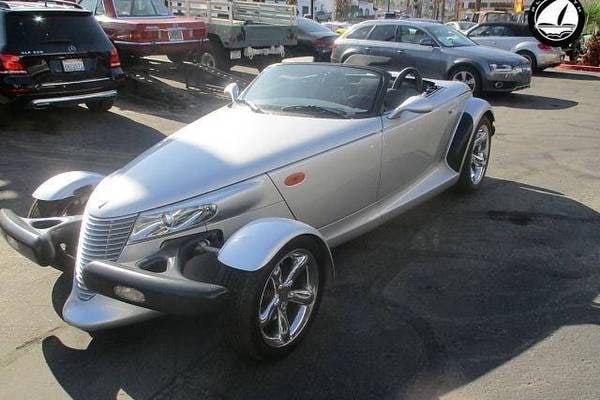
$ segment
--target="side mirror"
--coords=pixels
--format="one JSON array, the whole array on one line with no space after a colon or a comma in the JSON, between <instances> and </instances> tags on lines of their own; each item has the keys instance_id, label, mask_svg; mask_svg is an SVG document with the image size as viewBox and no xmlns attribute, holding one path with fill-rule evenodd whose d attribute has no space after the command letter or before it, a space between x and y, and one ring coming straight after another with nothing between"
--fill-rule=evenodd
<instances>
[{"instance_id":1,"label":"side mirror","mask_svg":"<svg viewBox=\"0 0 600 400\"><path fill-rule=\"evenodd\" d=\"M224 93L229 95L233 104L236 102L239 95L239 89L237 84L235 83L229 83L224 89Z\"/></svg>"},{"instance_id":2,"label":"side mirror","mask_svg":"<svg viewBox=\"0 0 600 400\"><path fill-rule=\"evenodd\" d=\"M433 106L429 99L425 98L421 96L412 96L407 99L400 105L396 108L389 114L388 119L396 119L400 117L402 113L406 112L410 112L422 114L431 112L433 110Z\"/></svg>"},{"instance_id":3,"label":"side mirror","mask_svg":"<svg viewBox=\"0 0 600 400\"><path fill-rule=\"evenodd\" d=\"M437 47L434 41L430 38L424 38L420 40L419 44L423 46L436 47Z\"/></svg>"}]
</instances>

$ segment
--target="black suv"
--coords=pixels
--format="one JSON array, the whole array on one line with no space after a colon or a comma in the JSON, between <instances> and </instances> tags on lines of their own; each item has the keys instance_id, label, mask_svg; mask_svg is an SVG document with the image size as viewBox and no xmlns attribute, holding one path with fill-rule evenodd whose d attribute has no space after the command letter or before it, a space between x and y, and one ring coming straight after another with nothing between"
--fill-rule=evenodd
<instances>
[{"instance_id":1,"label":"black suv","mask_svg":"<svg viewBox=\"0 0 600 400\"><path fill-rule=\"evenodd\" d=\"M12 107L43 108L60 104L84 104L92 111L106 111L111 108L117 93L116 89L118 82L123 76L118 53L90 12L71 2L54 0L42 1L0 1L0 125L9 123L12 115Z\"/></svg>"}]
</instances>

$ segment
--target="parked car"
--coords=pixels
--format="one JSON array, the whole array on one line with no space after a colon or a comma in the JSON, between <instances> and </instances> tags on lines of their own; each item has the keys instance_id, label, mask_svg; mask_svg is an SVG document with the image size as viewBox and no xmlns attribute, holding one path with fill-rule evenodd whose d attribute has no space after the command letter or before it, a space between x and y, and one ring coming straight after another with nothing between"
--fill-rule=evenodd
<instances>
[{"instance_id":1,"label":"parked car","mask_svg":"<svg viewBox=\"0 0 600 400\"><path fill-rule=\"evenodd\" d=\"M297 33L297 45L286 47L287 53L292 56L313 56L316 61L329 61L332 49L331 48L335 40L339 36L326 27L310 19L300 17L296 19L298 24Z\"/></svg>"},{"instance_id":2,"label":"parked car","mask_svg":"<svg viewBox=\"0 0 600 400\"><path fill-rule=\"evenodd\" d=\"M351 23L347 22L342 22L334 21L332 22L326 22L320 23L324 26L329 29L333 32L339 35L340 35L346 32L352 25Z\"/></svg>"},{"instance_id":3,"label":"parked car","mask_svg":"<svg viewBox=\"0 0 600 400\"><path fill-rule=\"evenodd\" d=\"M468 84L476 95L486 91L502 91L507 92L529 87L531 79L531 71L530 66L525 58L507 51L480 46L456 30L442 24L406 19L408 20L390 20L366 21L355 26L348 32L336 40L332 53L331 62L343 62L353 54L375 55L387 58L390 68L398 70L407 67L414 67L430 78L459 80Z\"/></svg>"},{"instance_id":4,"label":"parked car","mask_svg":"<svg viewBox=\"0 0 600 400\"><path fill-rule=\"evenodd\" d=\"M445 24L448 26L450 26L462 33L466 32L471 28L477 25L476 23L468 21L452 21Z\"/></svg>"},{"instance_id":5,"label":"parked car","mask_svg":"<svg viewBox=\"0 0 600 400\"><path fill-rule=\"evenodd\" d=\"M123 76L117 52L91 14L75 4L66 2L48 0L37 2L13 1L0 3L0 124L8 125L11 120L13 107L40 108L64 104L86 104L90 111L106 111L111 108L117 93L117 83Z\"/></svg>"},{"instance_id":6,"label":"parked car","mask_svg":"<svg viewBox=\"0 0 600 400\"><path fill-rule=\"evenodd\" d=\"M480 24L488 22L509 22L513 20L513 15L507 11L497 10L488 10L486 11L478 11L471 14L467 14L465 20L466 20Z\"/></svg>"},{"instance_id":7,"label":"parked car","mask_svg":"<svg viewBox=\"0 0 600 400\"><path fill-rule=\"evenodd\" d=\"M220 312L226 336L239 353L260 359L284 356L304 337L316 315L327 282L335 275L330 248L367 231L452 186L468 193L481 188L488 163L495 118L488 102L473 98L467 86L460 82L424 80L412 67L395 74L378 68L326 63L287 63L268 66L241 95L234 83L225 88L232 102L192 123L107 177L88 172L67 172L49 179L32 194L36 201L28 218L19 217L9 210L0 210L0 230L13 248L39 264L75 269L72 291L62 310L66 322L87 331L116 327L169 313L195 315L210 312Z\"/></svg>"},{"instance_id":8,"label":"parked car","mask_svg":"<svg viewBox=\"0 0 600 400\"><path fill-rule=\"evenodd\" d=\"M94 13L101 26L122 55L139 57L154 55L166 55L172 62L180 62L189 56L190 52L199 48L202 42L207 41L207 31L206 24L198 18L176 16L159 0L80 0L79 4Z\"/></svg>"},{"instance_id":9,"label":"parked car","mask_svg":"<svg viewBox=\"0 0 600 400\"><path fill-rule=\"evenodd\" d=\"M475 42L483 46L487 46L505 50L518 54L526 58L530 62L533 72L547 68L559 65L564 59L565 54L560 47L553 47L539 42L532 34L528 25L508 22L500 22L496 23L484 23L470 29L466 35Z\"/></svg>"}]
</instances>

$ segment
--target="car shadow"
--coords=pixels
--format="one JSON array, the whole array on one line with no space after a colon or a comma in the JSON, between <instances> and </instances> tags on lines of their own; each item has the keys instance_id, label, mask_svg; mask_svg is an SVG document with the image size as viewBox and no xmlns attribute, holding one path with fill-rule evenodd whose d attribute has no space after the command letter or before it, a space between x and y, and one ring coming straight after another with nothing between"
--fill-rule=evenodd
<instances>
[{"instance_id":1,"label":"car shadow","mask_svg":"<svg viewBox=\"0 0 600 400\"><path fill-rule=\"evenodd\" d=\"M146 149L165 138L160 131L114 112L100 113L93 113L82 107L63 107L44 110L16 110L13 123L0 131L0 139L3 143L0 147L0 208L11 208L21 215L25 214L30 203L30 195L40 183L59 173L72 170L94 171L107 174L122 166Z\"/></svg>"},{"instance_id":2,"label":"car shadow","mask_svg":"<svg viewBox=\"0 0 600 400\"><path fill-rule=\"evenodd\" d=\"M579 103L575 101L563 99L516 92L517 93L488 93L484 98L494 106L501 106L522 109L547 110L556 110L572 108L578 105Z\"/></svg>"},{"instance_id":3,"label":"car shadow","mask_svg":"<svg viewBox=\"0 0 600 400\"><path fill-rule=\"evenodd\" d=\"M600 81L600 75L594 75L590 73L575 73L565 72L554 70L550 71L540 71L535 74L536 77L543 77L564 79L577 80L596 81Z\"/></svg>"},{"instance_id":4,"label":"car shadow","mask_svg":"<svg viewBox=\"0 0 600 400\"><path fill-rule=\"evenodd\" d=\"M298 398L325 399L338 398L377 399L391 398L434 399L475 380L520 355L562 327L579 324L600 324L600 311L594 300L600 291L599 257L600 233L600 213L557 192L512 181L489 178L477 194L465 197L450 191L334 250L337 278L326 293L319 315L304 342L289 357L272 363L252 363L238 359L221 340L221 327L216 318L181 319L168 317L94 335L86 349L70 348L56 336L47 337L42 344L44 358L57 381L73 399L113 398L123 391L133 399L160 398L261 399ZM57 281L53 297L63 302L69 286Z\"/></svg>"}]
</instances>

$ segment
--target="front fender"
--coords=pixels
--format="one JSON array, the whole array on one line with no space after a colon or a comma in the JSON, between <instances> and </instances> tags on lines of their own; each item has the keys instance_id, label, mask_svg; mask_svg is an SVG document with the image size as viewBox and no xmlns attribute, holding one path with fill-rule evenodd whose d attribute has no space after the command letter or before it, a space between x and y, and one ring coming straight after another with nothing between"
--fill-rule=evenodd
<instances>
[{"instance_id":1,"label":"front fender","mask_svg":"<svg viewBox=\"0 0 600 400\"><path fill-rule=\"evenodd\" d=\"M32 197L38 200L47 201L52 201L61 200L76 195L77 190L89 186L96 186L104 177L103 175L91 172L83 171L72 171L59 174L45 181L33 192Z\"/></svg>"},{"instance_id":2,"label":"front fender","mask_svg":"<svg viewBox=\"0 0 600 400\"><path fill-rule=\"evenodd\" d=\"M300 221L284 218L265 218L253 221L244 226L234 233L218 251L218 261L229 267L245 271L256 271L262 268L291 240L299 236L306 235L314 237L322 249L333 274L333 262L330 250L323 237L318 230Z\"/></svg>"}]
</instances>

